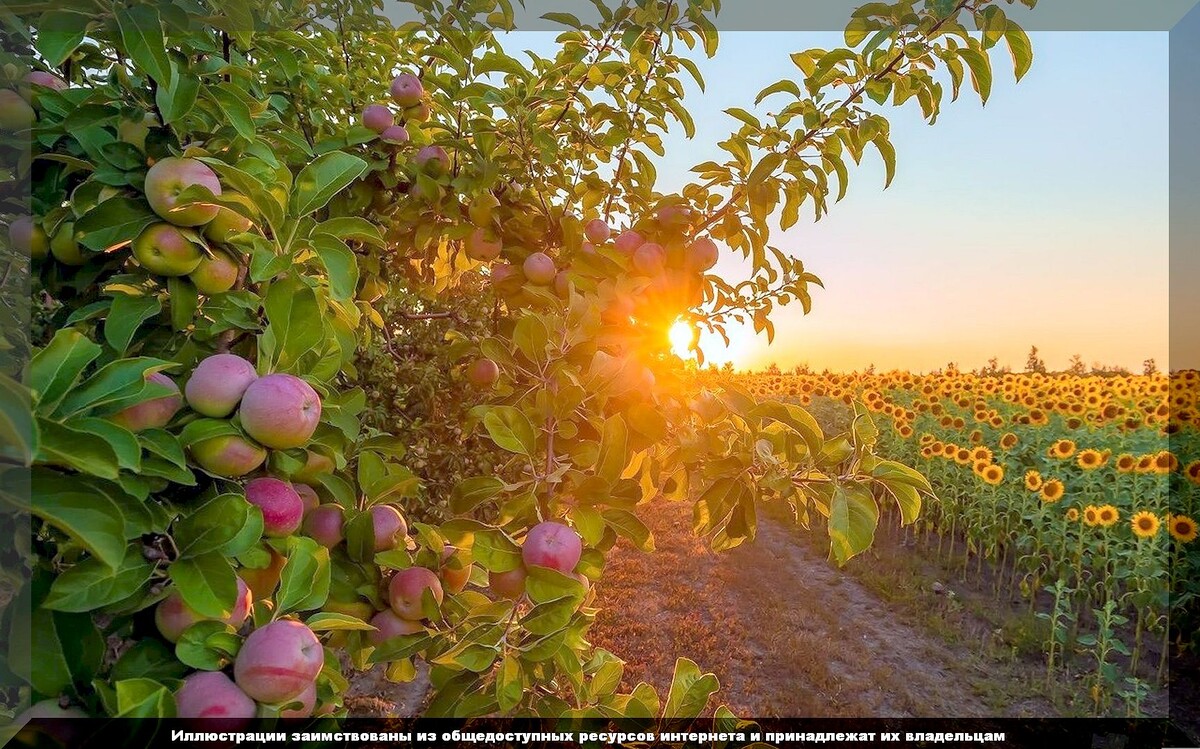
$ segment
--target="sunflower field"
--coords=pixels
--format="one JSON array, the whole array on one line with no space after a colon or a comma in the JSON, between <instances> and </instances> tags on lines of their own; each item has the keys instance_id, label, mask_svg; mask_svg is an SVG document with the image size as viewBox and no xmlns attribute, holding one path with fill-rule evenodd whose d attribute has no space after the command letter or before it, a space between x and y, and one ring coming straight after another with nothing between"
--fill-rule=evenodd
<instances>
[{"instance_id":1,"label":"sunflower field","mask_svg":"<svg viewBox=\"0 0 1200 749\"><path fill-rule=\"evenodd\" d=\"M739 374L731 376L754 395L781 398L811 408L857 405L849 418L873 420L879 429L879 452L922 469L937 494L914 527L916 544L969 581L1001 598L1023 600L1045 624L1046 682L1060 676L1084 677L1095 714L1110 714L1117 700L1133 715L1152 685L1163 684L1171 648L1196 648L1200 561L1197 520L1200 504L1200 410L1195 399L1200 372L1115 376L1037 373L984 375L953 371L924 375L902 372L874 374Z\"/></svg>"}]
</instances>

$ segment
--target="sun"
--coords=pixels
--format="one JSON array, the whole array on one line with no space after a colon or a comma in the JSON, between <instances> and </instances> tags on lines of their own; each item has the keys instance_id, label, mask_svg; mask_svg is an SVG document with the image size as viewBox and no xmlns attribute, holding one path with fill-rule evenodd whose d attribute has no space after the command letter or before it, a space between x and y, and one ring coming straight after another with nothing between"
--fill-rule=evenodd
<instances>
[{"instance_id":1,"label":"sun","mask_svg":"<svg viewBox=\"0 0 1200 749\"><path fill-rule=\"evenodd\" d=\"M692 326L685 321L680 320L673 324L668 333L669 340L674 354L685 360L693 358L694 354L689 348L693 339L694 332Z\"/></svg>"}]
</instances>

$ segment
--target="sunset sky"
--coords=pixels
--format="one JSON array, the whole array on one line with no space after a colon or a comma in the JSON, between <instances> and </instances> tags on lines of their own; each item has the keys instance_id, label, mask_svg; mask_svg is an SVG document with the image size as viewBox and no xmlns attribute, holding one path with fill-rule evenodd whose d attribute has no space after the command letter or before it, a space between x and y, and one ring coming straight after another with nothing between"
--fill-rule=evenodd
<instances>
[{"instance_id":1,"label":"sunset sky","mask_svg":"<svg viewBox=\"0 0 1200 749\"><path fill-rule=\"evenodd\" d=\"M982 366L993 356L1019 370L1031 345L1037 345L1050 369L1065 367L1071 354L1140 371L1142 360L1153 356L1164 369L1168 362L1168 34L1156 32L1031 32L1037 61L1022 83L1015 85L1006 49L993 50L997 84L985 109L972 92L945 106L935 127L923 123L915 103L887 111L900 164L893 186L884 192L882 164L873 152L851 175L849 196L818 224L806 219L790 231L774 235L771 243L803 259L827 288L813 288L813 312L805 317L797 305L777 310L774 345L749 330L734 331L730 349L718 338L702 341L709 360L745 368L806 363L817 369L903 368L923 372L955 360L964 369ZM841 34L802 32L725 32L716 58L699 61L708 91L691 87L686 102L697 123L697 136L689 143L681 132L666 139L667 157L657 160L661 191L674 191L690 180L689 168L705 160L727 158L715 144L737 127L723 109L736 105L750 110L758 90L781 78L800 75L787 56L794 50L842 45ZM544 31L510 34L506 47L549 53L554 35ZM728 253L715 271L732 280L746 276L746 264ZM787 98L771 97L756 109L763 114Z\"/></svg>"}]
</instances>

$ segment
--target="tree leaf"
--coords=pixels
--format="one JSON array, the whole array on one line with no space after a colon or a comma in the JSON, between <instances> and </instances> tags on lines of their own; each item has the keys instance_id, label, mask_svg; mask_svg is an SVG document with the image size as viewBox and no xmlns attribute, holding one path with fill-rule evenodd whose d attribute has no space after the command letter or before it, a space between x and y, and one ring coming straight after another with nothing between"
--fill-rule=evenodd
<instances>
[{"instance_id":1,"label":"tree leaf","mask_svg":"<svg viewBox=\"0 0 1200 749\"><path fill-rule=\"evenodd\" d=\"M161 20L157 9L151 5L136 5L117 10L116 19L126 53L136 64L159 84L167 83L170 79L170 60L166 51Z\"/></svg>"},{"instance_id":2,"label":"tree leaf","mask_svg":"<svg viewBox=\"0 0 1200 749\"><path fill-rule=\"evenodd\" d=\"M124 517L120 509L107 494L96 491L85 482L76 478L44 469L35 469L31 480L32 492L31 513L68 535L109 568L117 569L125 557L126 545Z\"/></svg>"},{"instance_id":3,"label":"tree leaf","mask_svg":"<svg viewBox=\"0 0 1200 749\"><path fill-rule=\"evenodd\" d=\"M483 419L483 423L491 438L497 446L507 451L532 457L536 446L536 437L534 429L527 416L519 409L509 406L489 407Z\"/></svg>"},{"instance_id":4,"label":"tree leaf","mask_svg":"<svg viewBox=\"0 0 1200 749\"><path fill-rule=\"evenodd\" d=\"M334 151L318 157L303 168L297 176L291 193L290 210L293 216L304 216L325 206L331 198L363 174L369 165L361 159L348 153Z\"/></svg>"},{"instance_id":5,"label":"tree leaf","mask_svg":"<svg viewBox=\"0 0 1200 749\"><path fill-rule=\"evenodd\" d=\"M145 322L161 312L161 304L157 296L149 295L137 296L120 293L114 295L113 303L105 322L104 333L106 341L120 355L124 355L139 327Z\"/></svg>"},{"instance_id":6,"label":"tree leaf","mask_svg":"<svg viewBox=\"0 0 1200 749\"><path fill-rule=\"evenodd\" d=\"M57 331L49 344L35 354L31 361L28 381L40 408L47 412L52 412L66 393L73 387L86 367L99 356L102 348L74 328L65 328Z\"/></svg>"},{"instance_id":7,"label":"tree leaf","mask_svg":"<svg viewBox=\"0 0 1200 749\"><path fill-rule=\"evenodd\" d=\"M76 222L75 231L80 234L80 244L96 252L110 252L125 246L138 236L144 229L159 220L145 202L122 196L117 196L104 201L93 208Z\"/></svg>"},{"instance_id":8,"label":"tree leaf","mask_svg":"<svg viewBox=\"0 0 1200 749\"><path fill-rule=\"evenodd\" d=\"M202 616L213 619L221 619L230 615L236 602L238 590L236 574L229 562L221 553L213 551L171 562L169 573L186 604Z\"/></svg>"},{"instance_id":9,"label":"tree leaf","mask_svg":"<svg viewBox=\"0 0 1200 749\"><path fill-rule=\"evenodd\" d=\"M89 16L66 10L50 10L40 16L36 25L37 35L35 47L50 68L58 67L67 59L83 40L87 32L90 21Z\"/></svg>"}]
</instances>

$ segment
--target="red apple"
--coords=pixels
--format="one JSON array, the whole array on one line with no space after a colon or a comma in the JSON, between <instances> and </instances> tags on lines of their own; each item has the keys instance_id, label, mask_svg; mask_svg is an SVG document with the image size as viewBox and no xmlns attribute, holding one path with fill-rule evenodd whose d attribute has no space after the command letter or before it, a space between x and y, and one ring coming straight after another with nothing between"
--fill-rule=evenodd
<instances>
[{"instance_id":1,"label":"red apple","mask_svg":"<svg viewBox=\"0 0 1200 749\"><path fill-rule=\"evenodd\" d=\"M14 133L30 129L36 123L36 114L28 102L16 92L9 89L0 89L0 131Z\"/></svg>"},{"instance_id":2,"label":"red apple","mask_svg":"<svg viewBox=\"0 0 1200 749\"><path fill-rule=\"evenodd\" d=\"M565 574L570 574L579 562L582 554L582 542L578 534L568 526L555 522L547 521L534 526L527 535L522 545L522 558L525 566L541 566L557 570Z\"/></svg>"},{"instance_id":3,"label":"red apple","mask_svg":"<svg viewBox=\"0 0 1200 749\"><path fill-rule=\"evenodd\" d=\"M389 602L392 609L399 617L412 621L418 621L425 618L422 607L423 594L427 590L431 591L435 601L440 606L444 595L440 580L431 570L421 567L412 567L397 572L392 578L389 584Z\"/></svg>"},{"instance_id":4,"label":"red apple","mask_svg":"<svg viewBox=\"0 0 1200 749\"><path fill-rule=\"evenodd\" d=\"M493 387L497 381L500 373L499 367L493 360L486 358L481 358L474 361L466 371L467 380L476 388L485 389Z\"/></svg>"},{"instance_id":5,"label":"red apple","mask_svg":"<svg viewBox=\"0 0 1200 749\"><path fill-rule=\"evenodd\" d=\"M584 226L584 233L588 240L593 243L600 244L607 242L611 235L611 227L603 220L598 218L590 221Z\"/></svg>"},{"instance_id":6,"label":"red apple","mask_svg":"<svg viewBox=\"0 0 1200 749\"><path fill-rule=\"evenodd\" d=\"M397 125L391 125L383 130L380 135L381 139L386 142L392 144L402 144L410 141L410 134L405 126Z\"/></svg>"},{"instance_id":7,"label":"red apple","mask_svg":"<svg viewBox=\"0 0 1200 749\"><path fill-rule=\"evenodd\" d=\"M241 357L234 354L223 353L209 356L197 365L185 386L184 393L189 406L197 412L209 417L224 417L233 413L246 390L258 377L253 364Z\"/></svg>"},{"instance_id":8,"label":"red apple","mask_svg":"<svg viewBox=\"0 0 1200 749\"><path fill-rule=\"evenodd\" d=\"M238 435L225 435L201 441L191 446L190 450L193 458L199 466L211 474L228 478L235 478L251 472L264 463L267 457L267 451L260 446Z\"/></svg>"},{"instance_id":9,"label":"red apple","mask_svg":"<svg viewBox=\"0 0 1200 749\"><path fill-rule=\"evenodd\" d=\"M305 484L293 481L292 486L302 500L305 514L306 514L320 505L320 500L316 491L311 487Z\"/></svg>"},{"instance_id":10,"label":"red apple","mask_svg":"<svg viewBox=\"0 0 1200 749\"><path fill-rule=\"evenodd\" d=\"M196 623L208 619L193 610L184 600L178 591L173 591L168 597L159 602L155 609L154 617L156 626L161 634L167 641L175 643L186 629ZM236 628L241 626L248 616L253 602L252 593L246 582L238 578L238 594L230 615L219 620Z\"/></svg>"},{"instance_id":11,"label":"red apple","mask_svg":"<svg viewBox=\"0 0 1200 749\"><path fill-rule=\"evenodd\" d=\"M618 251L627 254L631 254L639 247L645 243L644 238L637 232L633 230L627 230L618 236L615 242L615 246Z\"/></svg>"},{"instance_id":12,"label":"red apple","mask_svg":"<svg viewBox=\"0 0 1200 749\"><path fill-rule=\"evenodd\" d=\"M557 272L554 262L549 256L541 252L535 252L525 259L522 267L526 278L531 284L546 286L552 283Z\"/></svg>"},{"instance_id":13,"label":"red apple","mask_svg":"<svg viewBox=\"0 0 1200 749\"><path fill-rule=\"evenodd\" d=\"M497 596L515 601L523 596L525 592L527 573L524 567L520 567L504 572L489 572L489 588Z\"/></svg>"},{"instance_id":14,"label":"red apple","mask_svg":"<svg viewBox=\"0 0 1200 749\"><path fill-rule=\"evenodd\" d=\"M24 77L25 82L57 91L61 91L68 88L67 82L53 74L45 71L33 70Z\"/></svg>"},{"instance_id":15,"label":"red apple","mask_svg":"<svg viewBox=\"0 0 1200 749\"><path fill-rule=\"evenodd\" d=\"M717 245L711 238L703 237L690 244L686 250L685 259L686 267L697 272L704 272L715 266L719 256L719 251Z\"/></svg>"},{"instance_id":16,"label":"red apple","mask_svg":"<svg viewBox=\"0 0 1200 749\"><path fill-rule=\"evenodd\" d=\"M213 251L213 257L203 256L197 268L189 274L189 279L200 293L211 296L229 291L236 284L240 267L235 260L226 253L219 251Z\"/></svg>"},{"instance_id":17,"label":"red apple","mask_svg":"<svg viewBox=\"0 0 1200 749\"><path fill-rule=\"evenodd\" d=\"M424 90L421 80L416 76L409 74L401 74L392 81L389 90L393 101L400 106L406 108L419 104L424 96Z\"/></svg>"},{"instance_id":18,"label":"red apple","mask_svg":"<svg viewBox=\"0 0 1200 749\"><path fill-rule=\"evenodd\" d=\"M294 706L290 708L286 708L280 711L280 717L285 718L306 718L312 715L316 705L317 695L315 682L306 687L299 695L288 700L288 703L302 703L298 706Z\"/></svg>"},{"instance_id":19,"label":"red apple","mask_svg":"<svg viewBox=\"0 0 1200 749\"><path fill-rule=\"evenodd\" d=\"M160 428L166 426L181 407L183 403L178 386L166 375L157 372L146 376L146 382L164 386L173 393L144 401L128 407L112 415L110 420L127 429L135 432L151 428Z\"/></svg>"},{"instance_id":20,"label":"red apple","mask_svg":"<svg viewBox=\"0 0 1200 749\"><path fill-rule=\"evenodd\" d=\"M443 550L440 572L443 586L446 590L454 594L462 592L470 580L471 572L471 564L469 559L456 558L457 548L447 544Z\"/></svg>"},{"instance_id":21,"label":"red apple","mask_svg":"<svg viewBox=\"0 0 1200 749\"><path fill-rule=\"evenodd\" d=\"M176 226L169 223L155 223L143 230L133 241L131 247L134 256L147 271L161 276L174 277L186 275L196 270L204 257L202 249L182 234Z\"/></svg>"},{"instance_id":22,"label":"red apple","mask_svg":"<svg viewBox=\"0 0 1200 749\"><path fill-rule=\"evenodd\" d=\"M646 243L634 251L632 258L633 265L636 271L642 275L651 276L660 274L664 270L666 259L666 253L663 247L656 243Z\"/></svg>"},{"instance_id":23,"label":"red apple","mask_svg":"<svg viewBox=\"0 0 1200 749\"><path fill-rule=\"evenodd\" d=\"M335 504L322 504L306 513L302 522L303 533L327 548L332 548L338 545L344 538L344 512L342 506Z\"/></svg>"},{"instance_id":24,"label":"red apple","mask_svg":"<svg viewBox=\"0 0 1200 749\"><path fill-rule=\"evenodd\" d=\"M423 632L425 628L418 622L400 618L392 609L386 609L377 613L368 622L377 629L367 633L367 640L371 645L378 646L390 639L401 636Z\"/></svg>"},{"instance_id":25,"label":"red apple","mask_svg":"<svg viewBox=\"0 0 1200 749\"><path fill-rule=\"evenodd\" d=\"M264 536L278 538L290 535L299 529L304 513L304 504L296 490L288 483L279 479L268 477L262 477L251 481L245 486L246 500L261 509L264 521Z\"/></svg>"},{"instance_id":26,"label":"red apple","mask_svg":"<svg viewBox=\"0 0 1200 749\"><path fill-rule=\"evenodd\" d=\"M378 552L390 550L403 545L408 529L407 524L399 509L392 505L378 504L370 508L374 534L374 550Z\"/></svg>"},{"instance_id":27,"label":"red apple","mask_svg":"<svg viewBox=\"0 0 1200 749\"><path fill-rule=\"evenodd\" d=\"M221 671L201 671L192 674L186 678L175 696L177 717L187 719L206 718L204 719L249 720L256 718L257 704L240 688Z\"/></svg>"},{"instance_id":28,"label":"red apple","mask_svg":"<svg viewBox=\"0 0 1200 749\"><path fill-rule=\"evenodd\" d=\"M202 162L195 159L178 157L166 157L156 162L148 171L145 178L144 191L151 208L163 219L177 226L198 226L213 220L218 212L218 206L209 204L196 204L181 208L178 201L179 195L192 185L201 185L216 195L220 195L222 190L219 179L213 170Z\"/></svg>"},{"instance_id":29,"label":"red apple","mask_svg":"<svg viewBox=\"0 0 1200 749\"><path fill-rule=\"evenodd\" d=\"M324 665L324 649L314 633L301 622L282 618L255 630L244 641L234 663L234 678L238 686L252 699L269 704L281 704L300 696L315 680Z\"/></svg>"},{"instance_id":30,"label":"red apple","mask_svg":"<svg viewBox=\"0 0 1200 749\"><path fill-rule=\"evenodd\" d=\"M243 394L239 413L243 427L249 435L264 446L275 449L287 449L301 446L308 442L315 431L321 416L321 401L316 391L303 380L290 374L276 373L260 377L248 386Z\"/></svg>"},{"instance_id":31,"label":"red apple","mask_svg":"<svg viewBox=\"0 0 1200 749\"><path fill-rule=\"evenodd\" d=\"M502 244L500 240L492 237L482 228L476 228L468 237L465 242L465 254L473 260L486 262L494 260L500 256L502 249Z\"/></svg>"},{"instance_id":32,"label":"red apple","mask_svg":"<svg viewBox=\"0 0 1200 749\"><path fill-rule=\"evenodd\" d=\"M365 107L362 114L362 124L367 128L377 133L382 133L394 124L394 116L392 112L388 107L378 104L370 104Z\"/></svg>"}]
</instances>

